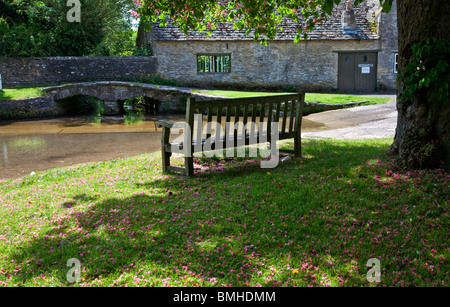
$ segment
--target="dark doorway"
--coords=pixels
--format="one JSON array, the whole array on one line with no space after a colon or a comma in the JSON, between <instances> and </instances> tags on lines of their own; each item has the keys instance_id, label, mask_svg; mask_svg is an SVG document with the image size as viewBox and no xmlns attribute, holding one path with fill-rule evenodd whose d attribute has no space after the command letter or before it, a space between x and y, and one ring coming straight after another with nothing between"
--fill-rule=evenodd
<instances>
[{"instance_id":1,"label":"dark doorway","mask_svg":"<svg viewBox=\"0 0 450 307\"><path fill-rule=\"evenodd\" d=\"M377 52L355 52L353 53L339 53L338 66L338 88L342 91L374 91L377 86Z\"/></svg>"}]
</instances>

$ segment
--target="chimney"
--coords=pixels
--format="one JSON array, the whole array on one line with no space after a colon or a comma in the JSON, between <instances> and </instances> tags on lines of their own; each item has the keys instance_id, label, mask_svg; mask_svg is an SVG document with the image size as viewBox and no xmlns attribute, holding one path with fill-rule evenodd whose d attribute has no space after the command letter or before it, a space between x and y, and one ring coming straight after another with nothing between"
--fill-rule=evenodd
<instances>
[{"instance_id":1,"label":"chimney","mask_svg":"<svg viewBox=\"0 0 450 307\"><path fill-rule=\"evenodd\" d=\"M347 1L346 4L346 9L342 14L341 22L342 26L344 32L350 34L357 34L357 29L356 18L355 13L353 9L353 2L351 1Z\"/></svg>"},{"instance_id":2,"label":"chimney","mask_svg":"<svg viewBox=\"0 0 450 307\"><path fill-rule=\"evenodd\" d=\"M351 1L347 1L346 4L346 10L348 11L353 9L353 3Z\"/></svg>"}]
</instances>

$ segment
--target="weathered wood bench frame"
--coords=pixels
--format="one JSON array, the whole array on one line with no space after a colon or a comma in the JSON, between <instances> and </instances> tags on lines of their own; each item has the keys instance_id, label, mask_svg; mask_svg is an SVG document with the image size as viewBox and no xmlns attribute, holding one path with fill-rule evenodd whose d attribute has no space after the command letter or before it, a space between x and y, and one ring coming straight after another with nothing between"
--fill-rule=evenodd
<instances>
[{"instance_id":1,"label":"weathered wood bench frame","mask_svg":"<svg viewBox=\"0 0 450 307\"><path fill-rule=\"evenodd\" d=\"M194 175L193 160L193 152L203 152L203 146L206 140L210 139L211 151L219 139L220 145L216 147L224 150L230 148L230 142L233 148L244 145L260 144L269 142L271 149L273 145L271 138L272 123L281 124L281 131L279 128L278 140L294 138L294 150L279 149L280 152L292 153L297 157L301 157L301 126L304 104L305 93L301 92L296 94L234 99L227 99L204 101L197 101L191 97L187 100L185 127L193 128L187 130L188 134L186 140L191 140L191 147L185 148L183 142L173 143L169 142L171 128L181 128L173 122L165 120L157 121L157 126L162 128L161 146L162 158L162 169L164 173L170 170L190 176ZM208 130L206 139L202 139L202 129L197 129L196 138L193 138L195 114L201 114L203 124L203 113L207 118L206 123L216 123L221 124L223 116L226 122L235 125L239 122L242 114L242 121L244 129L247 125L249 117L254 124L258 118L261 127L261 123L267 123L267 131L253 131L243 130L239 136L235 129L231 136L229 129L225 129L225 135L221 137L220 132L216 130L215 138L211 138L211 130ZM170 158L173 152L178 152L184 148L185 154L185 168L170 166ZM199 147L197 143L200 138L202 146ZM212 121L214 112L217 120ZM230 122L234 110L233 122ZM251 125L252 130L257 125ZM245 135L245 142L241 137Z\"/></svg>"}]
</instances>

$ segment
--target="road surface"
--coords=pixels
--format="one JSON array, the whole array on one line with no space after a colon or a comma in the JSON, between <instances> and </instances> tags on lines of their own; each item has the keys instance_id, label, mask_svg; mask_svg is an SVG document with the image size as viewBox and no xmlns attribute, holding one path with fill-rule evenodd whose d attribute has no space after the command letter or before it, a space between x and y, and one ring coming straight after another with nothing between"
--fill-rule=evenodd
<instances>
[{"instance_id":1,"label":"road surface","mask_svg":"<svg viewBox=\"0 0 450 307\"><path fill-rule=\"evenodd\" d=\"M316 129L316 131L310 131L302 133L303 138L343 139L383 138L389 138L394 137L397 123L397 114L395 96L393 96L393 100L385 104L371 105L339 110L329 111L313 114L304 117L304 119L314 122L321 123L323 126Z\"/></svg>"}]
</instances>

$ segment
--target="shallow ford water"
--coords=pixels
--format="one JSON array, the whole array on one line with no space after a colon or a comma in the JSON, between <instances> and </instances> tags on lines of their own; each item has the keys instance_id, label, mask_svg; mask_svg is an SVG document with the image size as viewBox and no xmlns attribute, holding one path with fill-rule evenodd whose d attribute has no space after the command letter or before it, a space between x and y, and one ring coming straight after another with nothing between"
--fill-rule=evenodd
<instances>
[{"instance_id":1,"label":"shallow ford water","mask_svg":"<svg viewBox=\"0 0 450 307\"><path fill-rule=\"evenodd\" d=\"M88 162L104 161L108 160L128 157L160 150L161 138L161 129L156 129L156 120L165 119L176 121L183 121L184 115L176 116L162 115L158 116L146 116L143 121L131 124L125 123L122 117L103 117L94 123L91 117L70 117L51 119L16 121L0 121L0 179L17 178L35 172L47 170L53 168ZM322 124L303 119L302 126L302 131L315 131L325 128Z\"/></svg>"}]
</instances>

